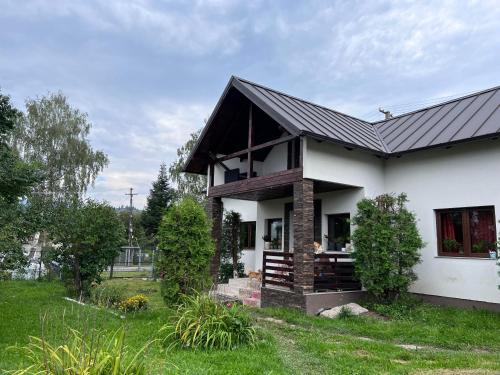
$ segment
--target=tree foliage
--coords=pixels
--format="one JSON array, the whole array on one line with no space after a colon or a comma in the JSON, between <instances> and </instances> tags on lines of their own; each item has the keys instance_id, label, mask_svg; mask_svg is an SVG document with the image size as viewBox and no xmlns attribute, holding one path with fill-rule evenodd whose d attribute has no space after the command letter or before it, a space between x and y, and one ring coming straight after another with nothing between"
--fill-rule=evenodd
<instances>
[{"instance_id":1,"label":"tree foliage","mask_svg":"<svg viewBox=\"0 0 500 375\"><path fill-rule=\"evenodd\" d=\"M13 107L8 96L0 94L0 273L21 268L28 263L22 251L22 243L31 233L32 228L26 217L26 209L19 200L29 193L33 184L39 181L41 177L37 171L36 166L22 161L16 150L11 148L8 143L12 137L16 122L21 115L19 111Z\"/></svg>"},{"instance_id":2,"label":"tree foliage","mask_svg":"<svg viewBox=\"0 0 500 375\"><path fill-rule=\"evenodd\" d=\"M153 186L147 199L146 207L142 213L141 222L146 234L151 237L156 236L161 221L164 214L171 204L174 199L175 191L170 186L166 166L165 164L161 164L157 180L153 182Z\"/></svg>"},{"instance_id":3,"label":"tree foliage","mask_svg":"<svg viewBox=\"0 0 500 375\"><path fill-rule=\"evenodd\" d=\"M99 172L101 172L108 163L108 157L101 151L95 151L91 146L88 139L91 126L86 114L75 108L71 107L66 98L62 93L26 100L26 114L20 122L21 126L12 143L17 147L25 161L39 163L45 174L45 179L39 190L57 195L63 194L78 195L83 194L89 185L93 183Z\"/></svg>"},{"instance_id":4,"label":"tree foliage","mask_svg":"<svg viewBox=\"0 0 500 375\"><path fill-rule=\"evenodd\" d=\"M240 242L241 218L241 214L232 210L225 212L222 228L222 237L221 266L230 262L232 266L232 277L239 277L239 261L242 249Z\"/></svg>"},{"instance_id":5,"label":"tree foliage","mask_svg":"<svg viewBox=\"0 0 500 375\"><path fill-rule=\"evenodd\" d=\"M100 203L92 200L83 201L79 199L61 199L56 203L54 221L50 230L51 238L55 246L51 248L52 254L52 259L62 266L63 276L70 290L74 291L76 295L87 294L92 282L100 282L100 274L112 261L118 254L121 246L124 242L123 234L125 229L114 208L104 203Z\"/></svg>"},{"instance_id":6,"label":"tree foliage","mask_svg":"<svg viewBox=\"0 0 500 375\"><path fill-rule=\"evenodd\" d=\"M205 192L207 187L207 179L205 175L194 174L188 173L184 173L183 170L189 156L197 142L201 133L201 129L191 134L189 140L181 147L177 149L177 159L169 167L169 172L171 180L173 181L176 187L177 194L179 199L189 196L193 197L199 202L203 202L206 196Z\"/></svg>"},{"instance_id":7,"label":"tree foliage","mask_svg":"<svg viewBox=\"0 0 500 375\"><path fill-rule=\"evenodd\" d=\"M424 245L417 228L415 215L406 208L407 198L404 193L397 196L386 194L373 199L363 199L357 204L358 211L352 222L357 226L352 237L354 248L353 257L355 261L355 267L356 273L363 285L370 294L378 300L384 302L391 302L407 292L411 284L417 277L412 268L420 261L419 251Z\"/></svg>"},{"instance_id":8,"label":"tree foliage","mask_svg":"<svg viewBox=\"0 0 500 375\"><path fill-rule=\"evenodd\" d=\"M208 286L210 281L209 270L210 261L214 253L214 245L210 233L210 224L203 207L192 198L187 197L170 208L166 213L161 223L158 234L159 240L159 253L158 270L162 278L162 294L166 302L176 302L182 294L191 294L195 290L200 290Z\"/></svg>"}]
</instances>

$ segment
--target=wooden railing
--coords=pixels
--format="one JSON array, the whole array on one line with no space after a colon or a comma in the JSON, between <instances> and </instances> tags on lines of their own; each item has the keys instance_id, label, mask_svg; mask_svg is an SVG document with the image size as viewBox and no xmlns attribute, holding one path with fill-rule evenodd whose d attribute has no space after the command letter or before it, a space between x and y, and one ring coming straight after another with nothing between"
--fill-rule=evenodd
<instances>
[{"instance_id":1,"label":"wooden railing","mask_svg":"<svg viewBox=\"0 0 500 375\"><path fill-rule=\"evenodd\" d=\"M315 254L314 271L314 291L331 290L361 290L361 284L354 277L354 262L348 253L344 254L332 253L324 253L320 254Z\"/></svg>"},{"instance_id":2,"label":"wooden railing","mask_svg":"<svg viewBox=\"0 0 500 375\"><path fill-rule=\"evenodd\" d=\"M264 251L263 254L262 287L266 286L266 284L273 285L293 289L293 253L277 251Z\"/></svg>"},{"instance_id":3,"label":"wooden railing","mask_svg":"<svg viewBox=\"0 0 500 375\"><path fill-rule=\"evenodd\" d=\"M354 290L361 290L361 284L354 277L354 263L349 254L329 253L324 253L320 254L315 254L314 271L314 291L320 291L335 290L339 291ZM262 287L266 286L266 284L293 289L294 274L293 261L293 253L278 251L263 251L263 268Z\"/></svg>"}]
</instances>

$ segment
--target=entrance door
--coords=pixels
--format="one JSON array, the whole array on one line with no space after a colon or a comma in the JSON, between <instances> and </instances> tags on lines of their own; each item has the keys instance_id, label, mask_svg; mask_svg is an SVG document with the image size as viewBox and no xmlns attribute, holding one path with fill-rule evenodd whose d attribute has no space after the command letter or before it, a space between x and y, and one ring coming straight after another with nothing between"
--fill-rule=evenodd
<instances>
[{"instance_id":1,"label":"entrance door","mask_svg":"<svg viewBox=\"0 0 500 375\"><path fill-rule=\"evenodd\" d=\"M328 243L327 250L332 251L341 251L346 245L346 243L350 242L350 222L349 224L350 215L348 212L343 214L338 214L328 215L328 233L327 235L328 239Z\"/></svg>"}]
</instances>

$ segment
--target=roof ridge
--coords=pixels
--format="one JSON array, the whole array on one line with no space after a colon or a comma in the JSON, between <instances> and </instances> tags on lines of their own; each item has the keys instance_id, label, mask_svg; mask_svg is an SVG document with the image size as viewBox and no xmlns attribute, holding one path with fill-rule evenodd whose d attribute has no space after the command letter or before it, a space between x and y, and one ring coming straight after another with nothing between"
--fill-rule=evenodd
<instances>
[{"instance_id":1,"label":"roof ridge","mask_svg":"<svg viewBox=\"0 0 500 375\"><path fill-rule=\"evenodd\" d=\"M369 123L376 127L381 124L389 121L416 113L422 111L431 109L436 107L443 106L448 104L475 96L478 96L488 92L500 89L500 85L497 86L467 94L459 97L442 102L421 108L395 116L389 119L385 119Z\"/></svg>"},{"instance_id":2,"label":"roof ridge","mask_svg":"<svg viewBox=\"0 0 500 375\"><path fill-rule=\"evenodd\" d=\"M284 92L279 90L274 89L252 81L233 75L233 78L246 83L257 86L262 88L279 94L305 103L337 113L337 114L349 117L367 124L368 125L373 125L373 123L345 113L336 110L319 104L313 102Z\"/></svg>"}]
</instances>

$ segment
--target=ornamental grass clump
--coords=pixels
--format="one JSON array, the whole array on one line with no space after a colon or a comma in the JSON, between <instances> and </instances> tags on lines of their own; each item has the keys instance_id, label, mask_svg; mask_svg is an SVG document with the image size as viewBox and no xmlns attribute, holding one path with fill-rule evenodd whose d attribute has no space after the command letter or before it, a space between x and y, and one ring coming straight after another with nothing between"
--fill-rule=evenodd
<instances>
[{"instance_id":1,"label":"ornamental grass clump","mask_svg":"<svg viewBox=\"0 0 500 375\"><path fill-rule=\"evenodd\" d=\"M256 333L247 314L243 310L239 304L222 304L215 301L207 294L198 294L193 296L186 296L184 301L178 308L172 319L172 323L163 327L161 331L166 333L165 342L170 342L170 345L198 349L215 349L228 350L245 345L253 345L256 340Z\"/></svg>"},{"instance_id":2,"label":"ornamental grass clump","mask_svg":"<svg viewBox=\"0 0 500 375\"><path fill-rule=\"evenodd\" d=\"M124 290L120 287L111 285L103 284L95 284L97 285L92 285L90 293L90 302L98 306L103 307L118 307L124 299Z\"/></svg>"},{"instance_id":3,"label":"ornamental grass clump","mask_svg":"<svg viewBox=\"0 0 500 375\"><path fill-rule=\"evenodd\" d=\"M68 328L68 336L60 346L47 341L44 337L30 337L29 344L21 348L13 348L21 351L24 356L24 363L29 365L11 373L15 375L32 375L36 374L53 375L141 375L149 374L145 362L144 353L150 342L137 351L130 350L125 344L125 330L121 328L111 334L91 329L83 334L79 331Z\"/></svg>"},{"instance_id":4,"label":"ornamental grass clump","mask_svg":"<svg viewBox=\"0 0 500 375\"><path fill-rule=\"evenodd\" d=\"M141 294L140 294L133 296L122 301L119 305L119 307L122 311L127 312L137 311L142 310L146 310L148 306L148 299L145 295Z\"/></svg>"}]
</instances>

